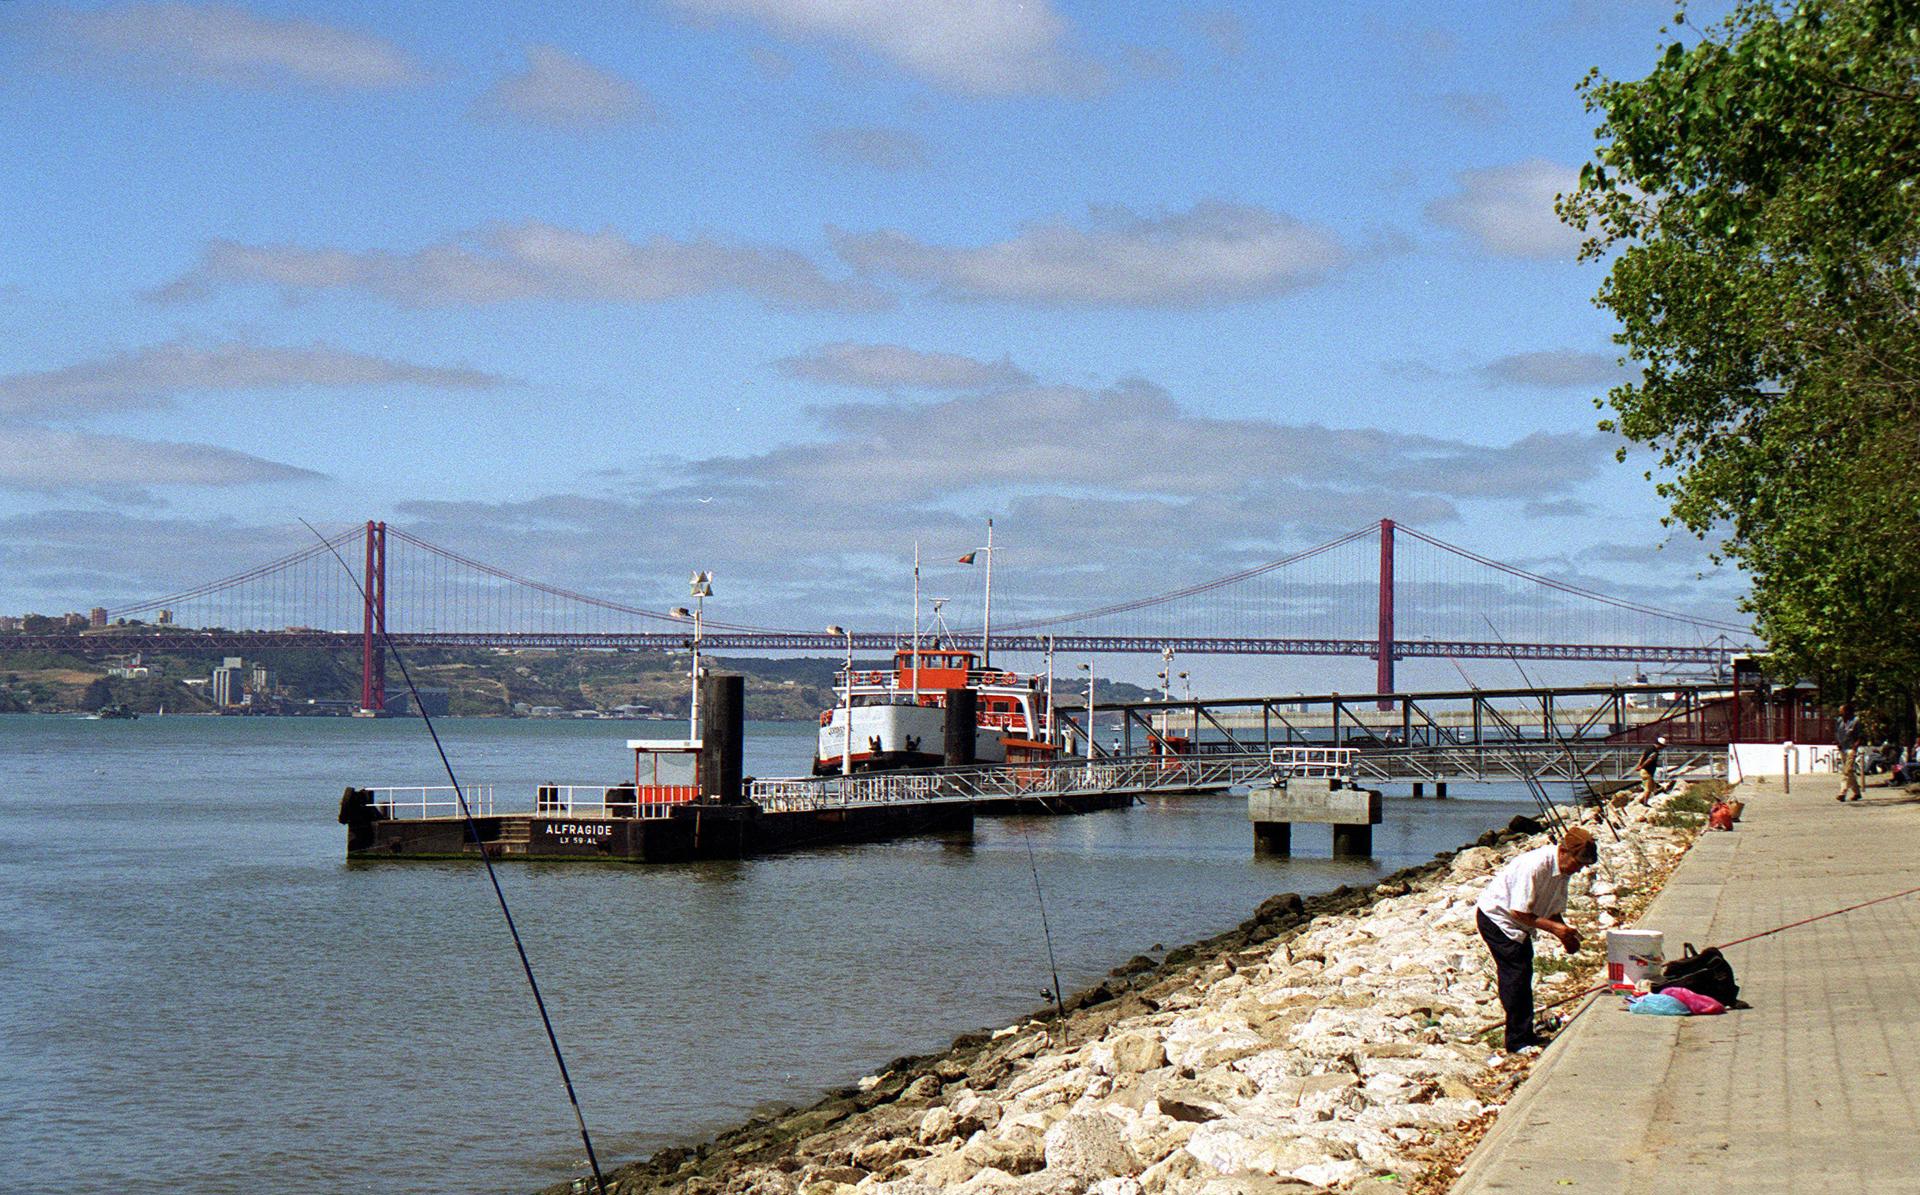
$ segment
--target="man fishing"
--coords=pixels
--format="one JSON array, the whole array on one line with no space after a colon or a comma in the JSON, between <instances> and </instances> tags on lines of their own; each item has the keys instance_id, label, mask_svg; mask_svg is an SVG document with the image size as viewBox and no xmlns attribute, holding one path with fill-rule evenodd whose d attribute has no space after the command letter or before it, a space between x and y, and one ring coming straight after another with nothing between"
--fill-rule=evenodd
<instances>
[{"instance_id":1,"label":"man fishing","mask_svg":"<svg viewBox=\"0 0 1920 1195\"><path fill-rule=\"evenodd\" d=\"M1667 742L1666 737L1660 736L1643 752L1636 766L1636 770L1642 782L1642 791L1639 801L1642 805L1649 805L1657 787L1657 774L1663 749Z\"/></svg>"},{"instance_id":2,"label":"man fishing","mask_svg":"<svg viewBox=\"0 0 1920 1195\"><path fill-rule=\"evenodd\" d=\"M1504 1047L1510 1053L1535 1050L1544 1044L1535 1032L1533 994L1533 936L1538 930L1552 934L1568 954L1577 953L1581 944L1580 934L1564 921L1570 878L1598 859L1598 846L1590 833L1581 827L1570 827L1559 841L1522 853L1493 876L1477 902L1476 923L1495 961L1498 995L1506 1016Z\"/></svg>"}]
</instances>

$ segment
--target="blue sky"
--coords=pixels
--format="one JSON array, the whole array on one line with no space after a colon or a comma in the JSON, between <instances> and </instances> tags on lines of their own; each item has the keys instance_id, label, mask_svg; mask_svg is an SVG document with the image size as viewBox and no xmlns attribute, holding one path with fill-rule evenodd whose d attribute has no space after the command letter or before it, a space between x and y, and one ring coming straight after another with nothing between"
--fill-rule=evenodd
<instances>
[{"instance_id":1,"label":"blue sky","mask_svg":"<svg viewBox=\"0 0 1920 1195\"><path fill-rule=\"evenodd\" d=\"M85 608L169 590L297 548L300 517L328 527L379 517L518 572L651 606L675 603L689 568L712 567L734 618L796 625L889 618L912 540L963 551L994 516L1009 592L1041 614L1146 592L1270 559L1385 515L1527 568L1665 604L1725 615L1740 585L1660 527L1653 490L1595 429L1593 401L1617 376L1608 317L1589 303L1601 275L1550 209L1593 143L1576 84L1589 68L1635 77L1653 63L1671 7L1628 0L1476 5L1091 4L1002 0L664 0L487 11L451 4L0 4L0 611Z\"/></svg>"}]
</instances>

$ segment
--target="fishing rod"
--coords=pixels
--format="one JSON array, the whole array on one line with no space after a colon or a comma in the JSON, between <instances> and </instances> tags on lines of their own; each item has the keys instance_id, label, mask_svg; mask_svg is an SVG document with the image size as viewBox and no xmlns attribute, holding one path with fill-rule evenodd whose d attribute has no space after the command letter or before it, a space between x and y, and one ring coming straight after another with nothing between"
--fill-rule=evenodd
<instances>
[{"instance_id":1,"label":"fishing rod","mask_svg":"<svg viewBox=\"0 0 1920 1195\"><path fill-rule=\"evenodd\" d=\"M599 1194L606 1195L607 1188L559 1041L523 942L475 818L432 719L428 715L402 653L397 649L385 624L384 609L368 600L367 591L335 546L302 517L302 524L320 540L346 573L364 603L374 614L376 627L383 646L398 663L414 707L427 728L456 797L470 837L476 847L519 958L530 991L549 1041Z\"/></svg>"},{"instance_id":2,"label":"fishing rod","mask_svg":"<svg viewBox=\"0 0 1920 1195\"><path fill-rule=\"evenodd\" d=\"M1565 832L1565 823L1544 788L1530 770L1525 767L1523 758L1520 767L1521 779L1549 827L1555 831L1556 838ZM1460 674L1470 689L1479 689L1456 658L1449 656L1448 660Z\"/></svg>"},{"instance_id":3,"label":"fishing rod","mask_svg":"<svg viewBox=\"0 0 1920 1195\"><path fill-rule=\"evenodd\" d=\"M1580 765L1570 743L1562 733L1558 724L1550 715L1544 719L1549 735L1566 755L1570 771L1579 777L1586 788L1591 802L1617 842L1623 840L1620 832L1609 814L1605 800L1594 787L1590 776ZM1490 618L1483 613L1482 617L1528 688L1537 688L1515 652L1500 633Z\"/></svg>"},{"instance_id":4,"label":"fishing rod","mask_svg":"<svg viewBox=\"0 0 1920 1195\"><path fill-rule=\"evenodd\" d=\"M1050 995L1055 1006L1059 1022L1064 1032L1066 1012L1056 956L1044 897L1030 835L1023 820L1020 825L1021 837L1026 850L1049 962L1052 984Z\"/></svg>"},{"instance_id":5,"label":"fishing rod","mask_svg":"<svg viewBox=\"0 0 1920 1195\"><path fill-rule=\"evenodd\" d=\"M1544 718L1549 733L1566 754L1570 770L1580 776L1588 791L1591 802L1617 844L1624 842L1634 854L1639 874L1643 876L1648 872L1650 865L1638 840L1632 837L1623 835L1611 816L1605 799L1595 789L1588 773L1581 768L1569 742L1561 732L1558 724L1550 715ZM1483 612L1482 617L1491 632L1500 643L1528 688L1537 688L1518 657L1490 619ZM1600 865L1610 882L1617 882L1618 878L1612 866L1601 856Z\"/></svg>"}]
</instances>

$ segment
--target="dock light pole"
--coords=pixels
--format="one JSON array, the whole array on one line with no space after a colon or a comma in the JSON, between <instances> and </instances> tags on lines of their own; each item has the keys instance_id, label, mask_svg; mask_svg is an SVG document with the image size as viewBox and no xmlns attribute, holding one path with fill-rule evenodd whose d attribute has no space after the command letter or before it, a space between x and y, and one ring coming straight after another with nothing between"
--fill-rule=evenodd
<instances>
[{"instance_id":1,"label":"dock light pole","mask_svg":"<svg viewBox=\"0 0 1920 1195\"><path fill-rule=\"evenodd\" d=\"M1094 758L1095 750L1095 677L1091 661L1077 665L1078 670L1088 673L1088 682L1086 707L1087 713L1086 758L1090 767Z\"/></svg>"},{"instance_id":2,"label":"dock light pole","mask_svg":"<svg viewBox=\"0 0 1920 1195\"><path fill-rule=\"evenodd\" d=\"M1198 721L1199 717L1198 704L1194 699L1193 691L1187 671L1181 671L1177 675L1182 682L1186 697L1191 704L1192 727L1190 740L1190 750L1197 750L1199 740Z\"/></svg>"},{"instance_id":3,"label":"dock light pole","mask_svg":"<svg viewBox=\"0 0 1920 1195\"><path fill-rule=\"evenodd\" d=\"M838 625L829 625L826 629L827 634L846 637L845 695L844 708L844 734L841 773L843 777L851 774L852 719L853 649L853 637L851 632Z\"/></svg>"},{"instance_id":4,"label":"dock light pole","mask_svg":"<svg viewBox=\"0 0 1920 1195\"><path fill-rule=\"evenodd\" d=\"M699 710L700 650L702 637L704 597L712 596L712 571L695 571L689 578L690 594L696 601L691 614L686 607L676 607L669 612L675 617L683 619L691 617L694 625L694 632L691 644L692 657L691 666L690 739L701 740Z\"/></svg>"}]
</instances>

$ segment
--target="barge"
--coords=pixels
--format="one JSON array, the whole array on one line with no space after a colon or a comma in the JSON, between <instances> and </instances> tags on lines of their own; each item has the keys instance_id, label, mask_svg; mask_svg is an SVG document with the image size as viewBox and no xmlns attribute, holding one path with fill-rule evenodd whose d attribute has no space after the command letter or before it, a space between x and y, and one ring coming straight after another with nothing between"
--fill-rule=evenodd
<instances>
[{"instance_id":1,"label":"barge","mask_svg":"<svg viewBox=\"0 0 1920 1195\"><path fill-rule=\"evenodd\" d=\"M1132 795L1098 791L1001 796L986 801L943 782L939 772L832 778L823 781L757 782L762 798L752 800L742 770L742 679L717 674L701 679L704 738L680 740L627 739L633 758L632 777L609 785L541 785L520 808L508 808L490 785L357 788L344 790L338 819L347 829L346 858L357 861L487 859L529 861L660 863L739 858L789 850L924 835L970 835L976 813L1070 814L1131 804ZM972 714L962 693L945 713L971 739Z\"/></svg>"}]
</instances>

